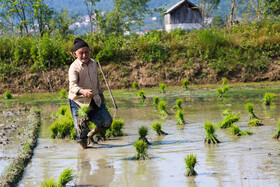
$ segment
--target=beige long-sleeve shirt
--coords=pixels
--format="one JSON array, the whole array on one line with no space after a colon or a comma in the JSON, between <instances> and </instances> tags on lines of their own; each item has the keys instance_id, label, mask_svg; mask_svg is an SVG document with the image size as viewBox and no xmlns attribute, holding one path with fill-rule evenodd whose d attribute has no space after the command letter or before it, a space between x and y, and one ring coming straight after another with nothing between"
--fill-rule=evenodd
<instances>
[{"instance_id":1,"label":"beige long-sleeve shirt","mask_svg":"<svg viewBox=\"0 0 280 187\"><path fill-rule=\"evenodd\" d=\"M103 94L103 90L100 84L98 76L98 70L96 62L92 59L90 59L90 61L88 65L83 64L80 60L76 59L71 65L69 69L69 99L73 100L74 101L81 106L85 105L89 105L91 101L91 98L88 98L78 93L80 89L90 89L92 90L93 98L96 104L100 107L101 103L101 99L99 95L99 94Z\"/></svg>"}]
</instances>

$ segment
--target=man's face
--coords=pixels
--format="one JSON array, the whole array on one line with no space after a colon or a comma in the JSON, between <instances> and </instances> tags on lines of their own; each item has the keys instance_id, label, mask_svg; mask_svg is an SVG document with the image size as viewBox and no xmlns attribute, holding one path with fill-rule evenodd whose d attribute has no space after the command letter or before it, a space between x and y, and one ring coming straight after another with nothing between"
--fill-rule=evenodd
<instances>
[{"instance_id":1,"label":"man's face","mask_svg":"<svg viewBox=\"0 0 280 187\"><path fill-rule=\"evenodd\" d=\"M85 48L81 48L76 51L77 52L74 52L75 57L79 59L82 63L88 63L89 61L89 48L87 47L83 47Z\"/></svg>"}]
</instances>

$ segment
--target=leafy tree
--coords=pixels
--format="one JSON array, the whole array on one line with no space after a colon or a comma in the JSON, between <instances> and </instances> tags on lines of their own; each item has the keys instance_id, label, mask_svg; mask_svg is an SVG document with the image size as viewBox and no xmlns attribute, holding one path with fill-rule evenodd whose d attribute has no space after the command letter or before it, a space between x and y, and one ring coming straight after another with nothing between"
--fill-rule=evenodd
<instances>
[{"instance_id":1,"label":"leafy tree","mask_svg":"<svg viewBox=\"0 0 280 187\"><path fill-rule=\"evenodd\" d=\"M159 12L159 18L161 26L161 29L164 29L165 28L164 23L164 18L167 4L163 4L165 5L160 6L162 7L154 8L154 12Z\"/></svg>"},{"instance_id":2,"label":"leafy tree","mask_svg":"<svg viewBox=\"0 0 280 187\"><path fill-rule=\"evenodd\" d=\"M224 21L220 15L216 15L216 17L215 15L212 22L212 26L219 27L220 27L224 26L225 22Z\"/></svg>"},{"instance_id":3,"label":"leafy tree","mask_svg":"<svg viewBox=\"0 0 280 187\"><path fill-rule=\"evenodd\" d=\"M280 14L280 0L265 0L265 5L267 9L266 14L267 15L272 15L279 16Z\"/></svg>"},{"instance_id":4,"label":"leafy tree","mask_svg":"<svg viewBox=\"0 0 280 187\"><path fill-rule=\"evenodd\" d=\"M94 14L95 10L94 12L93 6L94 6L96 2L100 2L100 0L84 0L84 4L85 4L87 8L87 12L89 17L90 23L90 30L91 34L93 32L93 28L94 24L93 25L94 21L93 23L94 19L93 18Z\"/></svg>"},{"instance_id":5,"label":"leafy tree","mask_svg":"<svg viewBox=\"0 0 280 187\"><path fill-rule=\"evenodd\" d=\"M212 11L217 8L217 7L220 2L220 0L198 0L197 3L198 1L198 5L200 8L204 17L208 17L213 13Z\"/></svg>"}]
</instances>

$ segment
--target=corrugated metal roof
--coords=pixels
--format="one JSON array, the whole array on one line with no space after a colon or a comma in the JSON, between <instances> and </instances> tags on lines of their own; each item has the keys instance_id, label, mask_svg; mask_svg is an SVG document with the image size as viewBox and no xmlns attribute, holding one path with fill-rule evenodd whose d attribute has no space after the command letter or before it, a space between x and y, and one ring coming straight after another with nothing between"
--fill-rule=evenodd
<instances>
[{"instance_id":1,"label":"corrugated metal roof","mask_svg":"<svg viewBox=\"0 0 280 187\"><path fill-rule=\"evenodd\" d=\"M186 0L183 0L179 2L170 8L165 12L165 14L169 13L173 11L181 5L186 2L187 3L194 7L195 7L197 6L192 3Z\"/></svg>"}]
</instances>

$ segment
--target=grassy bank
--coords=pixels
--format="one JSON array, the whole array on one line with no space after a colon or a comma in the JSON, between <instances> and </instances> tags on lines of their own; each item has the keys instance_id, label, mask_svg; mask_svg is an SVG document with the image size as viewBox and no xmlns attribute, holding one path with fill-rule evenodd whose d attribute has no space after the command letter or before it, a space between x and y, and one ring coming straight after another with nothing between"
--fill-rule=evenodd
<instances>
[{"instance_id":1,"label":"grassy bank","mask_svg":"<svg viewBox=\"0 0 280 187\"><path fill-rule=\"evenodd\" d=\"M170 33L154 31L143 36L139 37L135 35L127 36L103 35L94 33L81 37L86 40L91 48L91 56L105 64L115 64L122 65L133 62L150 63L154 64L152 71L162 70L166 63L173 64L183 60L182 69L192 69L195 63L205 63L219 75L237 72L241 70L249 74L256 74L268 68L273 60L279 58L280 45L280 21L275 19L271 19L255 23L249 23L242 25L236 25L229 28L207 28L190 32L179 30L175 30ZM75 59L72 55L73 47L73 40L76 36L70 35L66 38L58 35L52 36L46 34L41 38L37 36L29 37L17 37L5 36L0 39L0 80L4 81L9 79L12 76L17 76L27 71L34 72L47 71L53 68L68 65ZM122 77L126 76L127 72L122 70Z\"/></svg>"}]
</instances>

